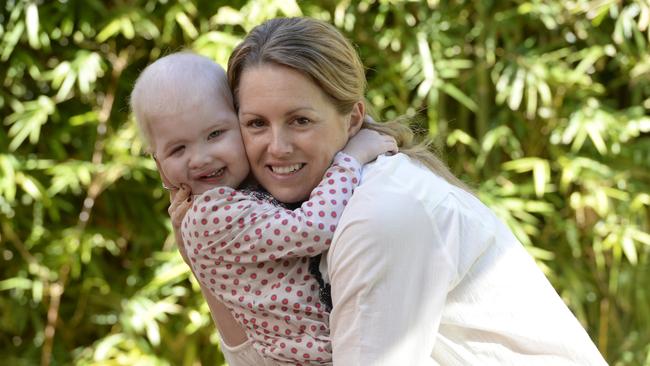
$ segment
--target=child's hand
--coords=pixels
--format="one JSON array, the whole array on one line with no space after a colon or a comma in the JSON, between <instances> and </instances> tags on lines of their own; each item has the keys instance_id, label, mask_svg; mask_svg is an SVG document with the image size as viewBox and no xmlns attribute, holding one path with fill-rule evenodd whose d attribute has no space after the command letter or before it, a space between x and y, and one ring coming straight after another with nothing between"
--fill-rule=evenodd
<instances>
[{"instance_id":1,"label":"child's hand","mask_svg":"<svg viewBox=\"0 0 650 366\"><path fill-rule=\"evenodd\" d=\"M192 198L190 189L184 184L181 184L181 189L170 190L170 199L171 203L168 209L168 212L171 219L174 230L180 231L181 225L186 212L188 211L192 204Z\"/></svg>"},{"instance_id":2,"label":"child's hand","mask_svg":"<svg viewBox=\"0 0 650 366\"><path fill-rule=\"evenodd\" d=\"M185 184L181 184L180 189L175 187L167 178L157 160L154 159L156 163L164 187L169 190L171 203L168 209L168 213L170 216L175 237L178 249L185 262L190 265L189 259L186 253L181 233L181 225L185 214L192 205L192 198L190 189Z\"/></svg>"},{"instance_id":3,"label":"child's hand","mask_svg":"<svg viewBox=\"0 0 650 366\"><path fill-rule=\"evenodd\" d=\"M174 233L179 251L185 262L190 265L189 259L186 253L181 233L181 224L186 213L192 205L192 198L190 189L186 185L182 184L180 189L174 189L170 191L170 197L171 203L168 210L172 223Z\"/></svg>"},{"instance_id":4,"label":"child's hand","mask_svg":"<svg viewBox=\"0 0 650 366\"><path fill-rule=\"evenodd\" d=\"M381 134L376 131L364 128L351 138L350 139L342 151L356 159L362 165L367 163L377 158L377 156L388 152L393 153L398 153L398 148L396 140L390 136Z\"/></svg>"}]
</instances>

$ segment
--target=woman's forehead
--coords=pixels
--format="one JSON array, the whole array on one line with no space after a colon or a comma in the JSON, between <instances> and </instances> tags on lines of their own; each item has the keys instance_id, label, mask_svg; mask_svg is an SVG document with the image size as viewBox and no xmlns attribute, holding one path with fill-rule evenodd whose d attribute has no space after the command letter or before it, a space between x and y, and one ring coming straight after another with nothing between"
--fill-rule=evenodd
<instances>
[{"instance_id":1,"label":"woman's forehead","mask_svg":"<svg viewBox=\"0 0 650 366\"><path fill-rule=\"evenodd\" d=\"M274 65L263 65L247 70L243 73L238 90L239 107L245 109L261 102L279 103L283 106L293 109L304 108L310 108L314 109L316 105L326 104L334 107L334 103L327 96L318 84L313 81L310 77L299 71L287 67Z\"/></svg>"}]
</instances>

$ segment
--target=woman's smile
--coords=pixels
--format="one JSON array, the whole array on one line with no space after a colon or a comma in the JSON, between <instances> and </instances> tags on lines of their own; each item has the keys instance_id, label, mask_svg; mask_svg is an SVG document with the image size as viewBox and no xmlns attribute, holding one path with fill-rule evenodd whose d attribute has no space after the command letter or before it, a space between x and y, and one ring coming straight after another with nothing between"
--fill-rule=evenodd
<instances>
[{"instance_id":1,"label":"woman's smile","mask_svg":"<svg viewBox=\"0 0 650 366\"><path fill-rule=\"evenodd\" d=\"M298 163L300 164L282 165L269 165L269 168L273 173L281 175L289 175L295 173L301 169L306 165L302 163Z\"/></svg>"}]
</instances>

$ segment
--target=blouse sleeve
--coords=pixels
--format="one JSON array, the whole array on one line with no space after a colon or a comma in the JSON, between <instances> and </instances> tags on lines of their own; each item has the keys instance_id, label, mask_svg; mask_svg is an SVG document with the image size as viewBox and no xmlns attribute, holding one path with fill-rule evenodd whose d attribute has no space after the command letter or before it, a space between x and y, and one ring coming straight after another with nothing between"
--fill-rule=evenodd
<instances>
[{"instance_id":1,"label":"blouse sleeve","mask_svg":"<svg viewBox=\"0 0 650 366\"><path fill-rule=\"evenodd\" d=\"M265 366L273 366L274 362L270 359L264 358L258 354L258 353L254 348L251 339L237 346L229 346L221 339L221 350L228 365L231 366L248 366L252 365Z\"/></svg>"},{"instance_id":2,"label":"blouse sleeve","mask_svg":"<svg viewBox=\"0 0 650 366\"><path fill-rule=\"evenodd\" d=\"M354 190L359 185L361 165L355 159L339 151L321 183L311 192L310 199L294 210L289 210L255 198L249 194L226 187L222 187L208 191L198 197L183 221L182 232L190 260L195 261L202 249L209 248L210 253L219 261L249 263L272 260L284 257L300 257L313 256L326 250L329 246L340 216Z\"/></svg>"},{"instance_id":3,"label":"blouse sleeve","mask_svg":"<svg viewBox=\"0 0 650 366\"><path fill-rule=\"evenodd\" d=\"M429 365L432 361L430 357L434 344L448 290L455 276L454 261L444 249L442 235L421 203L406 194L382 191L380 196L358 191L346 211L328 254L328 269L332 286L333 309L330 316L330 322L334 364L349 365Z\"/></svg>"}]
</instances>

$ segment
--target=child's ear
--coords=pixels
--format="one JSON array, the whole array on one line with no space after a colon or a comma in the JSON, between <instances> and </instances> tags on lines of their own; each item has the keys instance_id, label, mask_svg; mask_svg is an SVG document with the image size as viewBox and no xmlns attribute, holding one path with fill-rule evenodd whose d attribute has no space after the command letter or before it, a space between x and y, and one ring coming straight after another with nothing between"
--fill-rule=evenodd
<instances>
[{"instance_id":1,"label":"child's ear","mask_svg":"<svg viewBox=\"0 0 650 366\"><path fill-rule=\"evenodd\" d=\"M363 101L359 101L355 103L349 116L348 137L352 137L359 131L362 126L364 120L365 114L365 105Z\"/></svg>"}]
</instances>

